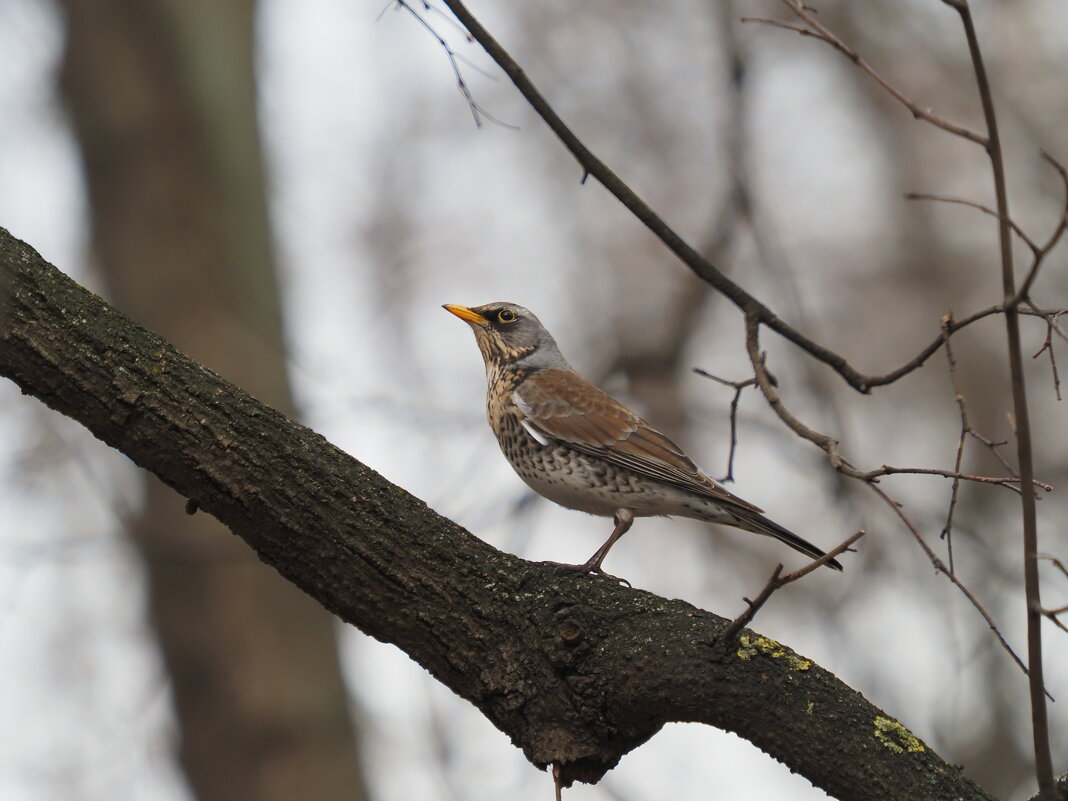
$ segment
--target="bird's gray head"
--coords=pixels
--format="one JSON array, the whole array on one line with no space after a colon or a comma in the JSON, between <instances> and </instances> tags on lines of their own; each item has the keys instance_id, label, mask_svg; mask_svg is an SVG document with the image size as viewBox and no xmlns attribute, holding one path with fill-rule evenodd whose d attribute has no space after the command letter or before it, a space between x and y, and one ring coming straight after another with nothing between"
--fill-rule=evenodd
<instances>
[{"instance_id":1,"label":"bird's gray head","mask_svg":"<svg viewBox=\"0 0 1068 801\"><path fill-rule=\"evenodd\" d=\"M518 304L507 302L494 302L475 307L447 304L442 307L467 322L473 330L488 370L520 366L534 369L569 368L555 341L533 313Z\"/></svg>"}]
</instances>

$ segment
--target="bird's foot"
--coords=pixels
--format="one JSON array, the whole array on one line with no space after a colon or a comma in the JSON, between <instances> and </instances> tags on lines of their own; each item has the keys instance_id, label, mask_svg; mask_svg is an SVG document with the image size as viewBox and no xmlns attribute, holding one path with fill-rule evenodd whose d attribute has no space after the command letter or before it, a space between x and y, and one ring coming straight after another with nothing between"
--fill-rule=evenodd
<instances>
[{"instance_id":1,"label":"bird's foot","mask_svg":"<svg viewBox=\"0 0 1068 801\"><path fill-rule=\"evenodd\" d=\"M546 562L545 564L550 565L556 573L560 574L569 573L576 573L586 575L596 575L611 580L628 587L633 586L627 580L608 573L601 568L600 565L589 562L580 565L552 562Z\"/></svg>"}]
</instances>

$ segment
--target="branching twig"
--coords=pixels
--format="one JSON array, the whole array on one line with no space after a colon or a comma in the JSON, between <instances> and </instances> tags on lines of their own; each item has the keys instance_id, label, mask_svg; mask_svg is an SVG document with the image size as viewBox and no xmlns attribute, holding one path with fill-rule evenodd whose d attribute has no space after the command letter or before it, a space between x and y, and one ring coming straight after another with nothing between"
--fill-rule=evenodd
<instances>
[{"instance_id":1,"label":"branching twig","mask_svg":"<svg viewBox=\"0 0 1068 801\"><path fill-rule=\"evenodd\" d=\"M1046 256L1060 240L1068 226L1068 170L1049 154L1043 151L1042 155L1058 173L1065 188L1065 205L1057 225L1046 243L1042 247L1032 246L1033 262L1025 279L1016 295L1007 303L1006 307L1018 308L1020 304L1026 302L1035 310L1029 299L1030 291ZM1054 387L1057 399L1061 400L1059 372L1053 347L1052 336L1055 332L1064 339L1068 338L1057 322L1060 316L1064 314L1065 310L1041 313L1047 324L1047 332L1043 346L1031 358L1036 358L1044 352L1048 352L1054 381Z\"/></svg>"},{"instance_id":2,"label":"branching twig","mask_svg":"<svg viewBox=\"0 0 1068 801\"><path fill-rule=\"evenodd\" d=\"M980 134L941 118L928 109L920 107L884 78L855 51L819 22L806 6L797 0L781 0L785 5L809 27L805 28L767 19L743 18L742 22L757 22L787 29L823 41L846 57L900 103L907 108L914 118L924 120L941 129L985 147L988 141Z\"/></svg>"},{"instance_id":3,"label":"branching twig","mask_svg":"<svg viewBox=\"0 0 1068 801\"><path fill-rule=\"evenodd\" d=\"M733 467L737 444L737 413L741 395L745 388L756 385L756 378L750 378L740 382L733 382L714 375L700 368L693 368L693 372L721 384L732 388L734 392L730 405L729 419L730 441L727 464L727 470L725 475L717 480L721 482L733 482Z\"/></svg>"},{"instance_id":4,"label":"branching twig","mask_svg":"<svg viewBox=\"0 0 1068 801\"><path fill-rule=\"evenodd\" d=\"M756 314L747 314L745 318L746 337L745 342L757 385L771 407L785 424L801 437L814 443L827 453L833 467L856 477L857 472L842 459L838 452L837 442L834 438L813 429L803 423L788 410L778 394L767 370L764 355L760 352L758 339L760 322Z\"/></svg>"},{"instance_id":5,"label":"branching twig","mask_svg":"<svg viewBox=\"0 0 1068 801\"><path fill-rule=\"evenodd\" d=\"M961 421L961 428L953 470L959 474L961 470L965 445L968 437L975 439L986 447L1000 462L1012 478L1013 484L1006 483L1005 486L1019 492L1019 476L998 448L1008 443L1004 441L993 441L979 433L972 425L968 412L966 399L961 388L957 372L957 363L951 340L947 335L945 347L950 378ZM946 519L941 535L946 541L950 572L955 574L952 543L952 525L959 492L960 482L965 476L954 476L952 491ZM952 314L947 314L942 320L944 328L952 323ZM1034 485L1051 492L1053 487L1036 481Z\"/></svg>"},{"instance_id":6,"label":"branching twig","mask_svg":"<svg viewBox=\"0 0 1068 801\"><path fill-rule=\"evenodd\" d=\"M781 575L783 568L782 564L777 565L767 583L755 600L743 598L747 605L747 609L730 623L717 639L717 643L729 645L740 631L751 623L754 617L775 591L802 578L851 548L850 547L866 533L862 529L822 556L799 569L784 576Z\"/></svg>"},{"instance_id":7,"label":"branching twig","mask_svg":"<svg viewBox=\"0 0 1068 801\"><path fill-rule=\"evenodd\" d=\"M517 126L512 125L497 118L485 110L475 99L460 69L460 62L466 63L480 73L486 74L483 70L455 52L445 39L423 15L406 0L391 0L391 5L407 11L436 40L447 56L455 77L459 91L469 106L476 127L481 128L483 118L503 127L518 130ZM442 13L424 0L420 3L425 11ZM471 34L460 29L468 41L472 41ZM445 17L457 29L455 22Z\"/></svg>"},{"instance_id":8,"label":"branching twig","mask_svg":"<svg viewBox=\"0 0 1068 801\"><path fill-rule=\"evenodd\" d=\"M759 322L751 317L746 317L746 347L754 372L755 381L771 407L785 424L801 437L812 442L826 452L833 467L845 475L872 484L881 476L895 474L925 474L1003 486L1018 491L1021 481L1014 472L1010 477L987 477L934 468L900 468L885 465L871 471L861 471L844 459L839 452L837 439L812 429L793 415L786 407L770 379L763 354L760 353L758 336ZM1030 484L1048 492L1053 490L1051 485L1032 479ZM973 434L993 447L998 444Z\"/></svg>"},{"instance_id":9,"label":"branching twig","mask_svg":"<svg viewBox=\"0 0 1068 801\"><path fill-rule=\"evenodd\" d=\"M1043 345L1031 358L1036 359L1044 352L1048 352L1049 356L1054 384L1055 393L1058 401L1062 400L1059 375L1052 339L1054 331L1060 329L1055 320L1065 313L1064 311L1059 311L1047 318L1047 332Z\"/></svg>"},{"instance_id":10,"label":"branching twig","mask_svg":"<svg viewBox=\"0 0 1068 801\"><path fill-rule=\"evenodd\" d=\"M997 211L977 202L961 198L927 193L906 192L905 198L912 200L927 200L967 206L975 209L1005 223L1020 240L1025 243L1032 253L1032 264L1024 281L1015 296L1005 304L1005 308L1017 306L1029 297L1030 290L1046 257L1058 243L1068 226L1068 171L1054 157L1042 150L1042 157L1053 166L1060 176L1065 187L1065 203L1062 213L1054 230L1044 245L1039 245L1010 218L1002 218Z\"/></svg>"},{"instance_id":11,"label":"branching twig","mask_svg":"<svg viewBox=\"0 0 1068 801\"><path fill-rule=\"evenodd\" d=\"M1024 299L1028 298L1032 285L1047 254L1057 245L1068 226L1068 170L1047 152L1042 151L1042 156L1058 172L1065 189L1065 204L1058 223L1046 244L1037 250L1032 248L1034 257L1032 265L1018 292L1007 305L1018 306Z\"/></svg>"}]
</instances>

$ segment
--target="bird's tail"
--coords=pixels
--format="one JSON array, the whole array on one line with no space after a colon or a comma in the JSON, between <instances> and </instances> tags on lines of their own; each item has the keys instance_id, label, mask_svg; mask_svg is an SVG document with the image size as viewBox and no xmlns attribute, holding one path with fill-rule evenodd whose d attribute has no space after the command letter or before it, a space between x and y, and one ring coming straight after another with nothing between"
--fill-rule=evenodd
<instances>
[{"instance_id":1,"label":"bird's tail","mask_svg":"<svg viewBox=\"0 0 1068 801\"><path fill-rule=\"evenodd\" d=\"M730 513L736 520L736 526L745 530L775 538L786 544L794 549L815 559L825 556L825 552L816 546L760 514L743 508L731 508ZM843 570L842 566L837 560L832 558L825 565L839 571Z\"/></svg>"}]
</instances>

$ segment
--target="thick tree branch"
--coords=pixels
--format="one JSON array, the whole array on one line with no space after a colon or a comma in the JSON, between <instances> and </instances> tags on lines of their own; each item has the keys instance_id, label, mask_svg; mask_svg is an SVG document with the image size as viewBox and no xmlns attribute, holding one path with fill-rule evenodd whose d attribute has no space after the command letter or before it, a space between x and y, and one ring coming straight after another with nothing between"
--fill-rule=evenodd
<instances>
[{"instance_id":1,"label":"thick tree branch","mask_svg":"<svg viewBox=\"0 0 1068 801\"><path fill-rule=\"evenodd\" d=\"M229 526L267 562L337 615L379 640L396 644L452 690L471 701L538 766L557 765L565 787L575 780L593 782L670 720L702 722L736 732L838 798L981 799L990 798L895 721L823 669L771 640L746 630L726 653L715 645L728 621L687 604L521 560L495 550L315 434L252 398L127 319L0 229L0 373L63 414L70 416Z\"/></svg>"}]
</instances>

